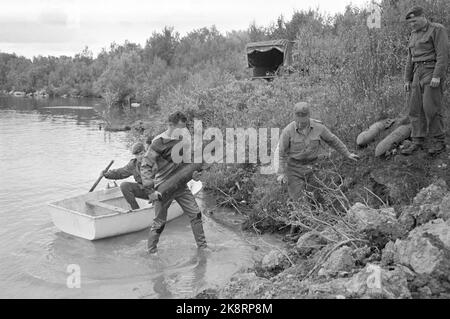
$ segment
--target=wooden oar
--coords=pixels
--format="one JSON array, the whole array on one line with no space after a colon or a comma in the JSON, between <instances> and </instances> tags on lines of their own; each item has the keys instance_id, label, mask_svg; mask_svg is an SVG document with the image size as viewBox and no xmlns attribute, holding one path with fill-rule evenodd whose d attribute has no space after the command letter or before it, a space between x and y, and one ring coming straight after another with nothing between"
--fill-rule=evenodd
<instances>
[{"instance_id":1,"label":"wooden oar","mask_svg":"<svg viewBox=\"0 0 450 319\"><path fill-rule=\"evenodd\" d=\"M103 177L103 173L102 175L98 177L98 178L94 184L89 191L90 192L94 191L94 190L102 178ZM111 167L114 162L114 160L112 160L105 169L104 171L108 171L110 167Z\"/></svg>"}]
</instances>

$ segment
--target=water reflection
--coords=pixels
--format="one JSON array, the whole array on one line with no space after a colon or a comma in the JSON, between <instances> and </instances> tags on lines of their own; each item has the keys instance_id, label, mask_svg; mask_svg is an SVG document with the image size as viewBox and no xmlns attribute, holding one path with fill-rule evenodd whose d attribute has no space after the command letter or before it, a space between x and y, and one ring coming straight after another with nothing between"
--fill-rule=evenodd
<instances>
[{"instance_id":1,"label":"water reflection","mask_svg":"<svg viewBox=\"0 0 450 319\"><path fill-rule=\"evenodd\" d=\"M35 110L47 107L68 106L76 107L79 106L90 106L92 107L103 106L104 104L103 100L98 98L54 98L42 99L26 98L22 98L7 96L0 96L0 108L20 110L24 111Z\"/></svg>"},{"instance_id":2,"label":"water reflection","mask_svg":"<svg viewBox=\"0 0 450 319\"><path fill-rule=\"evenodd\" d=\"M39 121L50 121L54 122L56 121L60 121L61 118L66 119L74 120L77 125L89 126L93 123L100 122L101 118L94 109L88 110L82 110L60 109L51 110L45 109L41 109L39 117Z\"/></svg>"},{"instance_id":3,"label":"water reflection","mask_svg":"<svg viewBox=\"0 0 450 319\"><path fill-rule=\"evenodd\" d=\"M167 298L165 299L173 298L173 294L171 292L169 288L169 283L170 282L166 281L166 277L164 274L160 274L162 275L157 276L153 281L154 284L153 289L156 294L157 298ZM142 298L148 297L150 296L142 296Z\"/></svg>"},{"instance_id":4,"label":"water reflection","mask_svg":"<svg viewBox=\"0 0 450 319\"><path fill-rule=\"evenodd\" d=\"M20 102L17 107L2 98L0 102L0 165L2 169L0 176L0 281L2 285L0 297L25 298L35 297L50 298L175 298L189 296L208 285L220 285L239 269L253 265L254 251L236 234L218 225L209 218L205 218L204 228L211 251L205 255L198 254L188 218L184 216L170 222L162 235L159 246L160 261L153 261L146 252L148 230L96 241L89 241L62 233L52 223L47 207L48 202L81 194L87 192L109 160L115 159L114 167L124 166L130 159L129 149L130 137L126 132L100 132L95 122L97 115L93 110L57 109L44 109L43 107L62 103L49 100L40 101L15 98ZM81 289L67 289L67 266L75 263L81 267ZM210 202L204 198L199 203L203 209ZM96 188L104 188L108 182L103 180Z\"/></svg>"},{"instance_id":5,"label":"water reflection","mask_svg":"<svg viewBox=\"0 0 450 319\"><path fill-rule=\"evenodd\" d=\"M93 98L82 98L78 99L70 98L65 99L61 98L36 99L30 98L25 98L11 97L0 97L0 109L13 110L20 112L25 112L36 111L39 115L39 120L44 121L56 121L64 118L74 120L77 125L89 126L93 122L95 123L101 120L101 115L105 109L105 105L103 99ZM90 107L90 109L85 109L82 107Z\"/></svg>"},{"instance_id":6,"label":"water reflection","mask_svg":"<svg viewBox=\"0 0 450 319\"><path fill-rule=\"evenodd\" d=\"M155 298L184 298L193 296L201 290L206 284L207 280L206 276L208 256L211 257L210 252L202 250L197 250L195 254L184 267L178 268L176 272L168 270L162 270L161 274L157 276L152 280L153 286L153 291L155 296L148 295L141 298L151 297ZM162 264L161 259L160 262Z\"/></svg>"},{"instance_id":7,"label":"water reflection","mask_svg":"<svg viewBox=\"0 0 450 319\"><path fill-rule=\"evenodd\" d=\"M134 285L132 296L139 298L184 298L192 296L198 293L203 289L220 285L241 267L250 267L253 263L254 252L238 236L214 223L210 218L205 218L205 230L210 248L206 250L197 250L187 216L183 216L170 222L159 244L159 252L157 257L149 256L145 251L148 230L95 241L89 241L58 232L47 246L46 255L51 256L45 260L40 260L31 267L34 276L51 282L55 280L60 282L64 279L53 274L64 275L63 271L71 262L80 265L82 272L82 294L97 297L112 297L111 292L107 292L103 295L99 295L97 283L110 284L117 290L124 291L120 283L125 282L129 285ZM32 251L39 250L37 246L28 248Z\"/></svg>"}]
</instances>

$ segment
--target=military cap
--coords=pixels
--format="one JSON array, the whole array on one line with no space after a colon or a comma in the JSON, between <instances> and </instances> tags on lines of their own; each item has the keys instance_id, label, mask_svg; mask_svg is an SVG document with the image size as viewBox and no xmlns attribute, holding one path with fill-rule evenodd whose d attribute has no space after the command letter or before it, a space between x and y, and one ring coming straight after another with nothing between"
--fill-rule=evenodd
<instances>
[{"instance_id":1,"label":"military cap","mask_svg":"<svg viewBox=\"0 0 450 319\"><path fill-rule=\"evenodd\" d=\"M305 117L309 117L310 115L310 109L307 102L299 102L294 105L294 113L298 116Z\"/></svg>"},{"instance_id":2,"label":"military cap","mask_svg":"<svg viewBox=\"0 0 450 319\"><path fill-rule=\"evenodd\" d=\"M424 14L424 10L423 7L419 6L412 6L407 12L405 16L405 20L416 17L421 16Z\"/></svg>"},{"instance_id":3,"label":"military cap","mask_svg":"<svg viewBox=\"0 0 450 319\"><path fill-rule=\"evenodd\" d=\"M131 150L132 154L135 155L140 153L146 150L145 149L145 148L143 143L139 142L138 142L134 144L133 143Z\"/></svg>"}]
</instances>

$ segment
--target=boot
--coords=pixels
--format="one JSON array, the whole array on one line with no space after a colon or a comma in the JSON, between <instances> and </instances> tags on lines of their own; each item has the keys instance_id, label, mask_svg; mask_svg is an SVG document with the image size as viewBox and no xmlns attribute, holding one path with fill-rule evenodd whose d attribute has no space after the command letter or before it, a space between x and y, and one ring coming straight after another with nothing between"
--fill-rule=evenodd
<instances>
[{"instance_id":1,"label":"boot","mask_svg":"<svg viewBox=\"0 0 450 319\"><path fill-rule=\"evenodd\" d=\"M202 220L201 219L201 213L199 213L196 218L191 221L191 226L194 237L197 244L197 247L201 249L207 248L207 243L205 237Z\"/></svg>"},{"instance_id":2,"label":"boot","mask_svg":"<svg viewBox=\"0 0 450 319\"><path fill-rule=\"evenodd\" d=\"M159 240L159 236L155 239L156 236L153 235L154 237L148 240L147 248L147 252L151 255L157 255L157 244Z\"/></svg>"},{"instance_id":3,"label":"boot","mask_svg":"<svg viewBox=\"0 0 450 319\"><path fill-rule=\"evenodd\" d=\"M421 150L423 149L423 145L418 143L414 143L414 142L407 147L401 150L401 154L406 155L410 155L419 150Z\"/></svg>"},{"instance_id":4,"label":"boot","mask_svg":"<svg viewBox=\"0 0 450 319\"><path fill-rule=\"evenodd\" d=\"M150 228L147 246L147 252L150 254L156 254L157 252L157 245L159 241L160 236L165 227L165 222L162 222L155 219Z\"/></svg>"},{"instance_id":5,"label":"boot","mask_svg":"<svg viewBox=\"0 0 450 319\"><path fill-rule=\"evenodd\" d=\"M436 142L429 148L428 153L430 156L434 156L439 154L445 151L446 149L446 144L443 142Z\"/></svg>"}]
</instances>

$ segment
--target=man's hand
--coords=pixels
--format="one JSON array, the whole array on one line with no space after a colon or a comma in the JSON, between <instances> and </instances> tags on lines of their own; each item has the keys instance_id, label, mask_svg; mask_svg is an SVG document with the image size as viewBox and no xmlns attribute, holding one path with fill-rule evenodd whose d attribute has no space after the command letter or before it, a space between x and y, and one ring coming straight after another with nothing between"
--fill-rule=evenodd
<instances>
[{"instance_id":1,"label":"man's hand","mask_svg":"<svg viewBox=\"0 0 450 319\"><path fill-rule=\"evenodd\" d=\"M287 174L280 174L277 178L277 182L281 184L283 184L287 183L288 179L286 175Z\"/></svg>"},{"instance_id":2,"label":"man's hand","mask_svg":"<svg viewBox=\"0 0 450 319\"><path fill-rule=\"evenodd\" d=\"M407 92L409 92L411 88L411 82L405 82L404 85L404 90Z\"/></svg>"},{"instance_id":3,"label":"man's hand","mask_svg":"<svg viewBox=\"0 0 450 319\"><path fill-rule=\"evenodd\" d=\"M440 82L440 78L432 78L431 82L430 83L430 87L433 87L434 88L439 86Z\"/></svg>"},{"instance_id":4,"label":"man's hand","mask_svg":"<svg viewBox=\"0 0 450 319\"><path fill-rule=\"evenodd\" d=\"M156 191L155 190L152 194L148 195L149 202L152 202L156 200L161 200L162 196L162 194L160 192Z\"/></svg>"},{"instance_id":5,"label":"man's hand","mask_svg":"<svg viewBox=\"0 0 450 319\"><path fill-rule=\"evenodd\" d=\"M100 174L101 177L105 177L105 175L107 171L108 170L102 170Z\"/></svg>"},{"instance_id":6,"label":"man's hand","mask_svg":"<svg viewBox=\"0 0 450 319\"><path fill-rule=\"evenodd\" d=\"M357 161L359 158L359 156L353 153L351 153L346 157L349 159L354 160L352 161Z\"/></svg>"},{"instance_id":7,"label":"man's hand","mask_svg":"<svg viewBox=\"0 0 450 319\"><path fill-rule=\"evenodd\" d=\"M195 181L199 181L201 176L201 173L197 171L194 171L192 175L192 179Z\"/></svg>"},{"instance_id":8,"label":"man's hand","mask_svg":"<svg viewBox=\"0 0 450 319\"><path fill-rule=\"evenodd\" d=\"M146 179L145 178L142 182L143 187L148 191L152 191L154 187L154 181L152 180Z\"/></svg>"}]
</instances>

